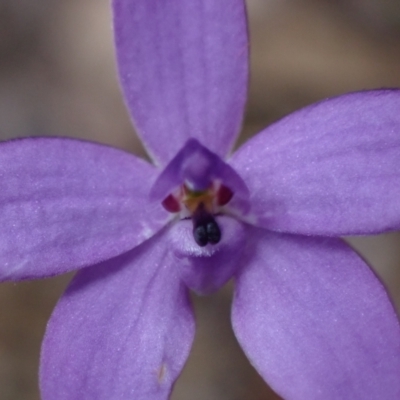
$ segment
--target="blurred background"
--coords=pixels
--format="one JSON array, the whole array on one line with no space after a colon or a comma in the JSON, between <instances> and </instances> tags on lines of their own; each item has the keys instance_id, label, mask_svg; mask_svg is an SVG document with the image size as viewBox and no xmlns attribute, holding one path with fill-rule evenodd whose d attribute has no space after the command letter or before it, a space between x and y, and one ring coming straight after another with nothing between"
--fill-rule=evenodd
<instances>
[{"instance_id":1,"label":"blurred background","mask_svg":"<svg viewBox=\"0 0 400 400\"><path fill-rule=\"evenodd\" d=\"M59 135L83 138L105 143L143 155L143 150L130 124L117 83L113 53L109 0L0 0L0 136L2 140L14 137L36 135ZM248 0L252 56L252 70L249 100L242 140L273 121L298 108L327 97L365 88L400 87L400 1L393 0ZM216 295L203 298L193 297L198 321L198 330L193 350L187 365L174 390L173 400L257 400L278 399L255 372L241 352L230 329L229 316L231 289L229 285ZM41 338L52 309L71 277L71 275L42 281L0 285L0 400L39 400L37 372ZM399 310L400 304L400 235L392 234L379 237L350 239L351 243L368 259L387 285Z\"/></svg>"}]
</instances>

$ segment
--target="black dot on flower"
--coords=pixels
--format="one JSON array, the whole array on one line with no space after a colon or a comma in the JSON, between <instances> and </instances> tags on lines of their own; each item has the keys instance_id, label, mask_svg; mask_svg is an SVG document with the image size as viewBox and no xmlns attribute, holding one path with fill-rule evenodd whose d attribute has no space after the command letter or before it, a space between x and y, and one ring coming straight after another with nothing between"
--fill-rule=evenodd
<instances>
[{"instance_id":1,"label":"black dot on flower","mask_svg":"<svg viewBox=\"0 0 400 400\"><path fill-rule=\"evenodd\" d=\"M221 232L219 227L215 220L208 223L207 224L206 228L208 241L212 244L215 244L219 242L221 238Z\"/></svg>"},{"instance_id":2,"label":"black dot on flower","mask_svg":"<svg viewBox=\"0 0 400 400\"><path fill-rule=\"evenodd\" d=\"M206 228L204 225L199 225L193 228L193 235L195 240L198 245L202 247L208 244L208 236Z\"/></svg>"},{"instance_id":3,"label":"black dot on flower","mask_svg":"<svg viewBox=\"0 0 400 400\"><path fill-rule=\"evenodd\" d=\"M194 213L192 217L193 225L193 236L197 244L202 247L206 246L208 243L213 244L218 243L221 239L221 232L219 227L212 214L206 211L202 202Z\"/></svg>"}]
</instances>

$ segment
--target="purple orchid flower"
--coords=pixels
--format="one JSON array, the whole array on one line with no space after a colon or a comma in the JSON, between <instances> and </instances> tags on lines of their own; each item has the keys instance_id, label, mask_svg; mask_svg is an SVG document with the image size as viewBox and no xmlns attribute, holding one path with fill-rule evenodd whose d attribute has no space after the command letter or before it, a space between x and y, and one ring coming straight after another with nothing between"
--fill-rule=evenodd
<instances>
[{"instance_id":1,"label":"purple orchid flower","mask_svg":"<svg viewBox=\"0 0 400 400\"><path fill-rule=\"evenodd\" d=\"M0 174L3 180L0 196L0 276L3 281L41 278L80 269L56 307L48 326L42 349L41 384L43 400L160 400L167 399L188 355L194 335L194 320L188 297L189 288L201 293L213 292L234 277L235 289L232 317L234 332L247 355L262 377L285 399L362 400L400 399L400 330L398 319L383 286L362 259L337 236L353 234L373 234L400 229L400 90L381 90L349 94L307 107L270 126L228 157L242 120L248 77L248 44L245 8L243 0L114 0L113 7L118 67L125 98L140 135L155 165L121 151L97 144L60 138L25 139L6 142L0 145Z\"/></svg>"}]
</instances>

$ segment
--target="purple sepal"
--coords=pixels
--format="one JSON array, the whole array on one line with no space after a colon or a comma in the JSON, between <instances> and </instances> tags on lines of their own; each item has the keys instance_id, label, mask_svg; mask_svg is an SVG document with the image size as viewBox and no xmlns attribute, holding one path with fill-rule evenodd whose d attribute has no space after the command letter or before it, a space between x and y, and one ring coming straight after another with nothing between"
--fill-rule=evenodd
<instances>
[{"instance_id":1,"label":"purple sepal","mask_svg":"<svg viewBox=\"0 0 400 400\"><path fill-rule=\"evenodd\" d=\"M166 245L165 231L132 251L114 259L81 271L76 276L57 305L49 322L43 344L41 362L41 391L43 400L109 400L114 399L167 400L178 376L189 353L194 335L194 321L187 290L182 284L176 264Z\"/></svg>"},{"instance_id":2,"label":"purple sepal","mask_svg":"<svg viewBox=\"0 0 400 400\"><path fill-rule=\"evenodd\" d=\"M63 138L29 138L0 143L0 178L1 182L0 199L0 281L48 277L91 265L119 255L133 248L159 231L165 224L169 217L168 213L160 207L150 203L146 197L159 171L150 164L128 153L104 145Z\"/></svg>"},{"instance_id":3,"label":"purple sepal","mask_svg":"<svg viewBox=\"0 0 400 400\"><path fill-rule=\"evenodd\" d=\"M170 161L189 138L196 138L207 145L209 149L223 157L229 152L240 129L247 92L248 74L248 42L245 4L243 0L113 0L116 56L121 84L128 107L139 133L149 153L157 164L164 165Z\"/></svg>"},{"instance_id":4,"label":"purple sepal","mask_svg":"<svg viewBox=\"0 0 400 400\"><path fill-rule=\"evenodd\" d=\"M240 269L236 281L236 291L233 306L232 316L235 333L246 354L261 375L277 393L287 400L336 400L340 399L363 400L398 400L400 396L400 325L394 309L383 286L361 258L340 239L293 236L271 233L254 227L248 234L249 246L246 268Z\"/></svg>"},{"instance_id":5,"label":"purple sepal","mask_svg":"<svg viewBox=\"0 0 400 400\"><path fill-rule=\"evenodd\" d=\"M315 104L291 114L267 128L243 145L233 156L229 162L240 174L251 192L252 214L257 215L257 224L271 230L309 235L322 235L335 236L361 234L375 234L400 229L400 90L376 90L347 94Z\"/></svg>"}]
</instances>

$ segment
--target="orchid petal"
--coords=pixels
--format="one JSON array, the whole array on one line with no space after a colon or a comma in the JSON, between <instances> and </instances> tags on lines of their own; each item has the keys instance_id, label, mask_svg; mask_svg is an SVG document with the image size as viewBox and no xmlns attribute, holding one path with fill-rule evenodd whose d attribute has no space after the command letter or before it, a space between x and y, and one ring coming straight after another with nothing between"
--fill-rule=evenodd
<instances>
[{"instance_id":1,"label":"orchid petal","mask_svg":"<svg viewBox=\"0 0 400 400\"><path fill-rule=\"evenodd\" d=\"M258 371L277 393L287 400L334 400L341 399L364 400L396 400L400 398L400 326L394 310L382 285L362 260L341 239L302 237L277 234L254 228L249 238L256 244L249 252L248 264L237 278L236 290L232 315L234 329L239 342Z\"/></svg>"},{"instance_id":2,"label":"orchid petal","mask_svg":"<svg viewBox=\"0 0 400 400\"><path fill-rule=\"evenodd\" d=\"M371 234L400 229L400 90L378 90L350 94L331 99L303 109L274 124L244 145L232 158L231 164L240 174L249 188L252 198L253 211L258 218L258 224L268 229L291 233L329 235Z\"/></svg>"},{"instance_id":3,"label":"orchid petal","mask_svg":"<svg viewBox=\"0 0 400 400\"><path fill-rule=\"evenodd\" d=\"M74 140L50 138L37 138L10 141L0 144L0 177L1 181L0 202L0 280L16 280L54 275L93 264L118 255L136 246L155 233L164 225L168 215L159 207L151 206L147 199L149 190L157 175L157 170L147 163L129 154L106 146Z\"/></svg>"},{"instance_id":4,"label":"orchid petal","mask_svg":"<svg viewBox=\"0 0 400 400\"><path fill-rule=\"evenodd\" d=\"M192 137L206 143L209 149L221 156L225 156L232 146L241 124L246 97L248 73L248 44L245 7L243 0L134 0L113 0L115 40L120 78L127 104L140 135L150 154L157 163L165 164L177 153L185 141Z\"/></svg>"},{"instance_id":5,"label":"orchid petal","mask_svg":"<svg viewBox=\"0 0 400 400\"><path fill-rule=\"evenodd\" d=\"M194 322L187 291L180 281L179 273L164 244L164 235L159 235L132 251L117 258L79 272L56 307L48 325L42 351L41 386L43 400L79 400L142 399L163 400L167 399L189 353L194 334Z\"/></svg>"}]
</instances>

